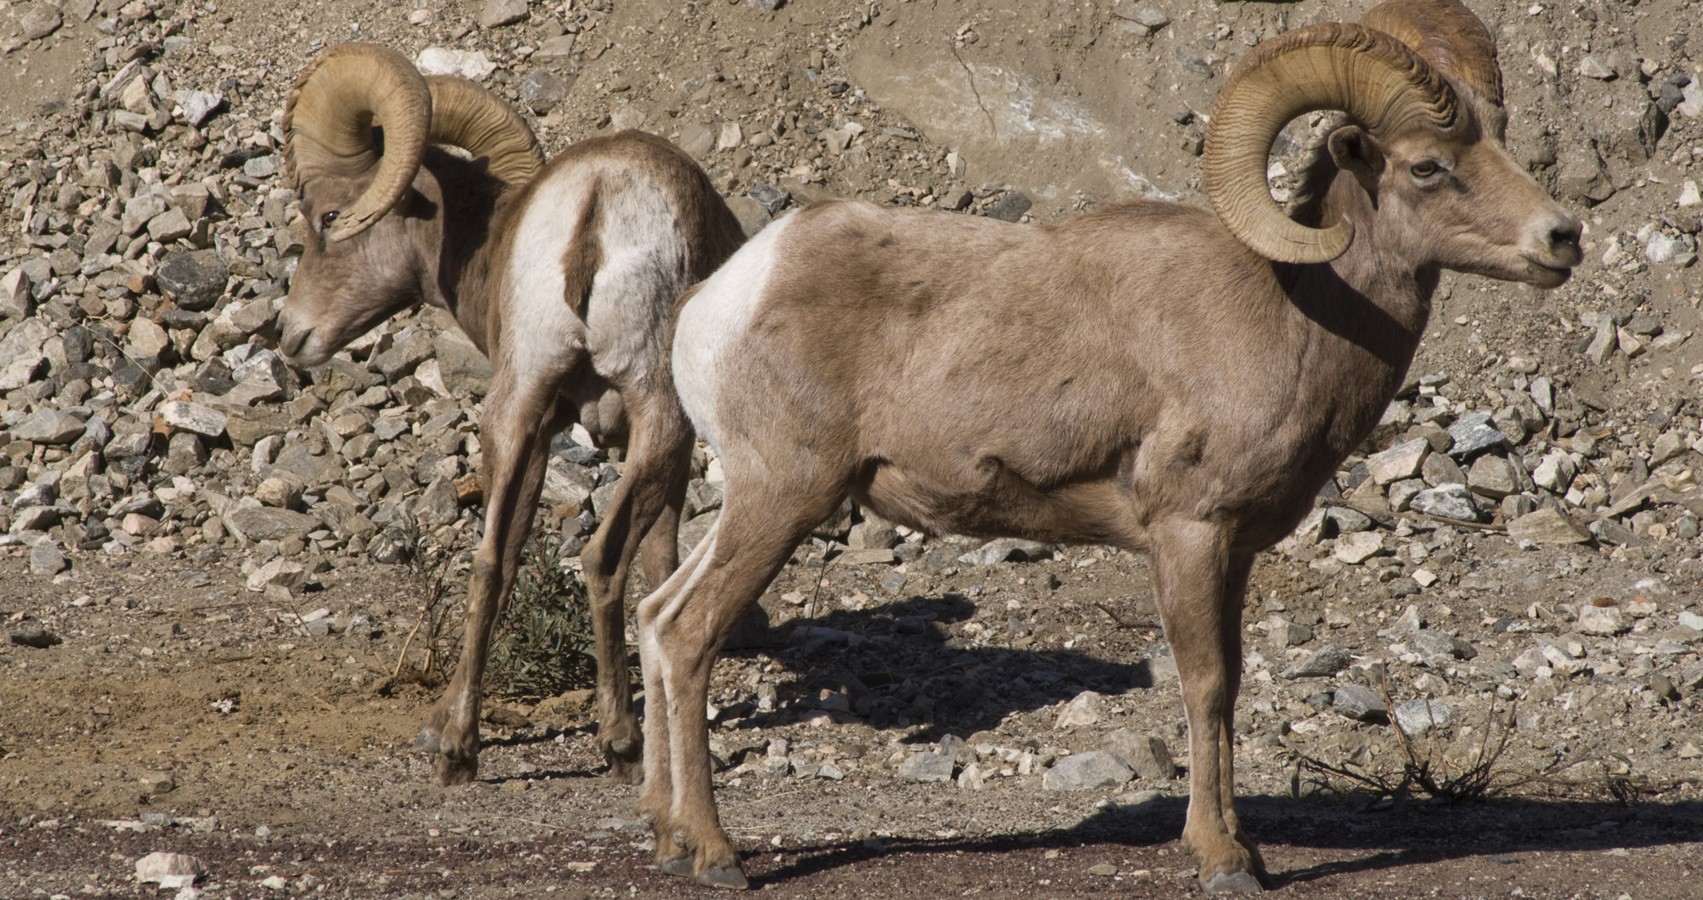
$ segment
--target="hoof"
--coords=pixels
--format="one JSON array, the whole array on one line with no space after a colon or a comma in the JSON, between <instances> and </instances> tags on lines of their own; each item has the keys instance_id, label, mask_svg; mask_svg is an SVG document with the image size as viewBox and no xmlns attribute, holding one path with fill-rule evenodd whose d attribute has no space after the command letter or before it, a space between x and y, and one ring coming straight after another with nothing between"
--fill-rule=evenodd
<instances>
[{"instance_id":1,"label":"hoof","mask_svg":"<svg viewBox=\"0 0 1703 900\"><path fill-rule=\"evenodd\" d=\"M681 856L659 862L657 867L660 872L666 875L683 878L691 878L693 874L693 864L691 856Z\"/></svg>"},{"instance_id":2,"label":"hoof","mask_svg":"<svg viewBox=\"0 0 1703 900\"><path fill-rule=\"evenodd\" d=\"M643 780L643 758L642 741L634 739L618 739L603 746L604 755L609 768L608 777L616 782L626 784L640 784Z\"/></svg>"},{"instance_id":3,"label":"hoof","mask_svg":"<svg viewBox=\"0 0 1703 900\"><path fill-rule=\"evenodd\" d=\"M1244 871L1217 874L1209 879L1202 879L1201 883L1205 894L1259 893L1263 890L1261 883L1253 874Z\"/></svg>"},{"instance_id":4,"label":"hoof","mask_svg":"<svg viewBox=\"0 0 1703 900\"><path fill-rule=\"evenodd\" d=\"M695 879L700 885L718 889L735 890L746 890L749 886L748 880L739 865L710 868L696 874Z\"/></svg>"},{"instance_id":5,"label":"hoof","mask_svg":"<svg viewBox=\"0 0 1703 900\"><path fill-rule=\"evenodd\" d=\"M446 787L468 784L476 779L478 766L477 757L459 758L440 753L434 760L434 773L439 784Z\"/></svg>"}]
</instances>

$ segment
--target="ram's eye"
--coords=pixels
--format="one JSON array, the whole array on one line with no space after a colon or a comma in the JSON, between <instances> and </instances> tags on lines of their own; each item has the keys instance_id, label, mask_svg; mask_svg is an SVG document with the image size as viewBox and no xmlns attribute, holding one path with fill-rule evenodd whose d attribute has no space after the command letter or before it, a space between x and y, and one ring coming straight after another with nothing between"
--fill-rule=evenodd
<instances>
[{"instance_id":1,"label":"ram's eye","mask_svg":"<svg viewBox=\"0 0 1703 900\"><path fill-rule=\"evenodd\" d=\"M328 228L336 221L339 215L339 211L335 210L324 212L320 219L322 228Z\"/></svg>"},{"instance_id":2,"label":"ram's eye","mask_svg":"<svg viewBox=\"0 0 1703 900\"><path fill-rule=\"evenodd\" d=\"M1440 165L1436 162L1431 160L1424 160L1414 164L1411 168L1410 171L1413 176L1420 179L1427 179L1436 175L1442 170Z\"/></svg>"}]
</instances>

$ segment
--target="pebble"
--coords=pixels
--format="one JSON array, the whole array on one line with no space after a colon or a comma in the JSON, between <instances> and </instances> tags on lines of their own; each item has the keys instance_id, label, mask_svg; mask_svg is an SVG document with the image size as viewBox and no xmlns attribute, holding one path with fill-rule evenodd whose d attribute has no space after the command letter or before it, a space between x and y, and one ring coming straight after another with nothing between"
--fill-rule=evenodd
<instances>
[{"instance_id":1,"label":"pebble","mask_svg":"<svg viewBox=\"0 0 1703 900\"><path fill-rule=\"evenodd\" d=\"M1042 786L1045 791L1081 791L1113 788L1132 780L1135 775L1133 768L1117 755L1110 752L1097 750L1068 755L1058 760L1042 774Z\"/></svg>"}]
</instances>

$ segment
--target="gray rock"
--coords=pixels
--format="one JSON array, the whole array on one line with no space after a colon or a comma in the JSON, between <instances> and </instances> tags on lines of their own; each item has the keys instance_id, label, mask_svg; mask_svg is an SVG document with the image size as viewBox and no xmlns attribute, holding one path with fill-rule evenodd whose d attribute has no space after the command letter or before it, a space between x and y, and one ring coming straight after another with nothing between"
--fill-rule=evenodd
<instances>
[{"instance_id":1,"label":"gray rock","mask_svg":"<svg viewBox=\"0 0 1703 900\"><path fill-rule=\"evenodd\" d=\"M55 409L44 409L30 415L13 428L11 436L15 439L46 445L61 445L70 444L83 435L86 428L85 422L73 414Z\"/></svg>"},{"instance_id":2,"label":"gray rock","mask_svg":"<svg viewBox=\"0 0 1703 900\"><path fill-rule=\"evenodd\" d=\"M1683 235L1676 236L1659 231L1651 235L1646 244L1645 254L1649 261L1656 264L1673 264L1677 266L1685 266L1696 261L1697 255L1692 243Z\"/></svg>"},{"instance_id":3,"label":"gray rock","mask_svg":"<svg viewBox=\"0 0 1703 900\"><path fill-rule=\"evenodd\" d=\"M1491 455L1486 455L1478 458L1473 464L1467 474L1467 484L1472 493L1498 500L1518 491L1518 481L1512 464L1504 458Z\"/></svg>"},{"instance_id":4,"label":"gray rock","mask_svg":"<svg viewBox=\"0 0 1703 900\"><path fill-rule=\"evenodd\" d=\"M785 4L786 0L747 0L748 4L755 8L770 11L774 11L782 8Z\"/></svg>"},{"instance_id":5,"label":"gray rock","mask_svg":"<svg viewBox=\"0 0 1703 900\"><path fill-rule=\"evenodd\" d=\"M1447 430L1453 442L1449 451L1450 455L1460 459L1466 459L1491 448L1508 445L1508 438L1492 424L1491 415L1482 411L1465 415Z\"/></svg>"},{"instance_id":6,"label":"gray rock","mask_svg":"<svg viewBox=\"0 0 1703 900\"><path fill-rule=\"evenodd\" d=\"M17 628L11 631L9 637L12 644L37 649L47 649L62 643L62 638L48 631L39 623L31 621L23 623Z\"/></svg>"},{"instance_id":7,"label":"gray rock","mask_svg":"<svg viewBox=\"0 0 1703 900\"><path fill-rule=\"evenodd\" d=\"M214 92L191 90L179 90L174 97L186 123L193 127L199 127L224 108L224 95Z\"/></svg>"},{"instance_id":8,"label":"gray rock","mask_svg":"<svg viewBox=\"0 0 1703 900\"><path fill-rule=\"evenodd\" d=\"M181 308L194 311L209 310L223 294L230 272L220 258L218 250L203 250L170 252L162 260L154 275L163 293Z\"/></svg>"},{"instance_id":9,"label":"gray rock","mask_svg":"<svg viewBox=\"0 0 1703 900\"><path fill-rule=\"evenodd\" d=\"M446 331L439 334L432 342L432 355L438 361L440 375L446 388L455 396L482 397L487 391L492 372L490 362L465 335L458 331Z\"/></svg>"},{"instance_id":10,"label":"gray rock","mask_svg":"<svg viewBox=\"0 0 1703 900\"><path fill-rule=\"evenodd\" d=\"M0 318L27 318L34 310L34 299L31 291L32 285L28 273L20 266L7 272L0 280Z\"/></svg>"},{"instance_id":11,"label":"gray rock","mask_svg":"<svg viewBox=\"0 0 1703 900\"><path fill-rule=\"evenodd\" d=\"M1032 562L1051 558L1054 550L1052 545L1027 540L1006 538L990 541L979 548L959 556L957 561L971 565L989 565L1005 562Z\"/></svg>"},{"instance_id":12,"label":"gray rock","mask_svg":"<svg viewBox=\"0 0 1703 900\"><path fill-rule=\"evenodd\" d=\"M900 780L914 783L949 782L953 779L954 761L952 756L929 751L910 755L898 766L898 776Z\"/></svg>"},{"instance_id":13,"label":"gray rock","mask_svg":"<svg viewBox=\"0 0 1703 900\"><path fill-rule=\"evenodd\" d=\"M69 568L69 562L59 547L49 540L43 540L31 548L29 555L29 569L32 574L45 575L54 575Z\"/></svg>"},{"instance_id":14,"label":"gray rock","mask_svg":"<svg viewBox=\"0 0 1703 900\"><path fill-rule=\"evenodd\" d=\"M1465 521L1478 521L1480 515L1470 490L1465 484L1446 484L1419 492L1410 500L1410 508L1423 514Z\"/></svg>"},{"instance_id":15,"label":"gray rock","mask_svg":"<svg viewBox=\"0 0 1703 900\"><path fill-rule=\"evenodd\" d=\"M1564 512L1547 506L1512 520L1508 524L1508 537L1517 543L1530 543L1539 545L1587 543L1592 539L1591 534Z\"/></svg>"},{"instance_id":16,"label":"gray rock","mask_svg":"<svg viewBox=\"0 0 1703 900\"><path fill-rule=\"evenodd\" d=\"M25 39L32 40L45 38L59 30L63 23L63 18L58 8L46 2L38 2L25 11L18 21L19 30Z\"/></svg>"},{"instance_id":17,"label":"gray rock","mask_svg":"<svg viewBox=\"0 0 1703 900\"><path fill-rule=\"evenodd\" d=\"M159 406L157 412L163 422L174 431L191 433L210 438L217 438L225 433L228 419L225 413L204 405L187 401L170 401Z\"/></svg>"},{"instance_id":18,"label":"gray rock","mask_svg":"<svg viewBox=\"0 0 1703 900\"><path fill-rule=\"evenodd\" d=\"M1320 677L1332 675L1352 664L1352 656L1346 649L1333 645L1325 645L1294 666L1282 673L1282 677L1293 680L1305 677Z\"/></svg>"},{"instance_id":19,"label":"gray rock","mask_svg":"<svg viewBox=\"0 0 1703 900\"><path fill-rule=\"evenodd\" d=\"M538 49L533 55L533 59L569 59L575 54L578 34L564 34L547 38L540 42Z\"/></svg>"},{"instance_id":20,"label":"gray rock","mask_svg":"<svg viewBox=\"0 0 1703 900\"><path fill-rule=\"evenodd\" d=\"M1440 730L1450 727L1454 720L1455 715L1452 707L1439 701L1421 699L1408 701L1398 704L1394 712L1394 722L1402 731L1410 736L1417 736L1425 734L1435 729Z\"/></svg>"},{"instance_id":21,"label":"gray rock","mask_svg":"<svg viewBox=\"0 0 1703 900\"><path fill-rule=\"evenodd\" d=\"M1148 781L1167 781L1177 776L1178 768L1165 741L1156 735L1139 735L1126 729L1118 729L1106 737L1105 749L1116 755L1130 765L1138 777Z\"/></svg>"},{"instance_id":22,"label":"gray rock","mask_svg":"<svg viewBox=\"0 0 1703 900\"><path fill-rule=\"evenodd\" d=\"M1096 750L1073 754L1060 759L1042 775L1042 789L1053 791L1081 791L1112 788L1126 783L1134 777L1134 769L1123 759L1112 752Z\"/></svg>"},{"instance_id":23,"label":"gray rock","mask_svg":"<svg viewBox=\"0 0 1703 900\"><path fill-rule=\"evenodd\" d=\"M1457 637L1440 632L1420 630L1412 634L1408 639L1413 648L1423 654L1430 656L1444 656L1460 660L1470 660L1478 655L1477 650L1469 643Z\"/></svg>"},{"instance_id":24,"label":"gray rock","mask_svg":"<svg viewBox=\"0 0 1703 900\"><path fill-rule=\"evenodd\" d=\"M1332 710L1348 718L1358 721L1380 723L1388 720L1388 708L1382 698L1368 687L1357 684L1345 684L1337 687L1332 696Z\"/></svg>"},{"instance_id":25,"label":"gray rock","mask_svg":"<svg viewBox=\"0 0 1703 900\"><path fill-rule=\"evenodd\" d=\"M280 157L275 154L266 154L245 161L242 166L243 174L251 179L260 180L268 179L278 174L282 165Z\"/></svg>"},{"instance_id":26,"label":"gray rock","mask_svg":"<svg viewBox=\"0 0 1703 900\"><path fill-rule=\"evenodd\" d=\"M414 502L413 511L420 524L425 527L434 529L455 521L459 515L459 505L452 479L440 475L432 481L425 490Z\"/></svg>"},{"instance_id":27,"label":"gray rock","mask_svg":"<svg viewBox=\"0 0 1703 900\"><path fill-rule=\"evenodd\" d=\"M286 509L254 506L234 509L224 515L225 525L249 541L273 540L278 541L290 538L305 539L308 533L323 527L321 521L315 516Z\"/></svg>"},{"instance_id":28,"label":"gray rock","mask_svg":"<svg viewBox=\"0 0 1703 900\"><path fill-rule=\"evenodd\" d=\"M769 215L776 215L787 206L791 199L791 195L789 191L771 184L763 183L748 189L747 195L762 205Z\"/></svg>"},{"instance_id":29,"label":"gray rock","mask_svg":"<svg viewBox=\"0 0 1703 900\"><path fill-rule=\"evenodd\" d=\"M487 0L479 15L478 21L481 28L493 28L511 24L524 20L528 14L528 0Z\"/></svg>"},{"instance_id":30,"label":"gray rock","mask_svg":"<svg viewBox=\"0 0 1703 900\"><path fill-rule=\"evenodd\" d=\"M537 115L545 115L557 106L565 96L569 86L567 81L550 71L539 69L528 73L522 80L519 89L520 100Z\"/></svg>"},{"instance_id":31,"label":"gray rock","mask_svg":"<svg viewBox=\"0 0 1703 900\"><path fill-rule=\"evenodd\" d=\"M1023 193L1014 191L1007 194L988 207L985 213L987 217L1010 222L1018 222L1025 213L1029 211L1033 204L1031 199Z\"/></svg>"},{"instance_id":32,"label":"gray rock","mask_svg":"<svg viewBox=\"0 0 1703 900\"><path fill-rule=\"evenodd\" d=\"M1597 56L1593 54L1584 56L1580 61L1578 69L1580 75L1587 78L1605 81L1614 79L1618 75L1614 69Z\"/></svg>"}]
</instances>

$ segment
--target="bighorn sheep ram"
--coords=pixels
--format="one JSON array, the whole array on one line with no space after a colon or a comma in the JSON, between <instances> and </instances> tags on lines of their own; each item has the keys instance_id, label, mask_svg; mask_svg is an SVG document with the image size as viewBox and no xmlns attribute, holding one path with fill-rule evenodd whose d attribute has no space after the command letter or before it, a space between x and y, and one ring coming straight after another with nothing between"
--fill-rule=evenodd
<instances>
[{"instance_id":1,"label":"bighorn sheep ram","mask_svg":"<svg viewBox=\"0 0 1703 900\"><path fill-rule=\"evenodd\" d=\"M1232 714L1241 672L1241 604L1254 556L1293 529L1337 465L1366 437L1404 380L1443 268L1554 288L1580 260L1580 222L1550 199L1507 153L1496 50L1484 24L1454 0L1398 0L1376 7L1361 24L1318 23L1262 42L1227 79L1209 126L1203 184L1218 214L1164 202L1126 202L1051 228L848 202L821 203L770 225L684 300L672 353L686 414L719 455L726 475L723 514L679 571L639 604L639 639L647 702L643 810L653 819L659 868L716 887L745 887L746 878L713 803L705 717L707 682L720 641L786 561L797 542L848 494L882 516L924 531L1104 544L1151 554L1157 605L1177 663L1189 728L1190 798L1184 835L1207 891L1257 891L1266 871L1233 811ZM1290 118L1325 108L1346 113L1307 173L1312 196L1290 219L1272 200L1265 177L1268 148Z\"/></svg>"},{"instance_id":2,"label":"bighorn sheep ram","mask_svg":"<svg viewBox=\"0 0 1703 900\"><path fill-rule=\"evenodd\" d=\"M300 76L285 107L286 156L300 190L308 234L280 320L281 348L294 364L314 367L381 320L420 301L448 309L494 367L481 421L485 526L471 576L463 649L451 685L422 731L416 747L435 753L437 779L450 785L476 776L481 685L492 630L509 595L540 494L550 439L577 419L599 443L627 446L624 477L582 557L592 608L598 664L598 739L616 777L635 779L642 758L626 665L622 606L627 571L636 553L653 588L672 572L693 436L674 391L668 348L676 303L683 290L712 272L744 239L737 222L693 160L660 138L630 131L578 142L546 165L534 135L521 118L488 91L462 79L422 76L402 55L375 45L348 44L331 47ZM462 148L472 159L446 152L433 144Z\"/></svg>"}]
</instances>

